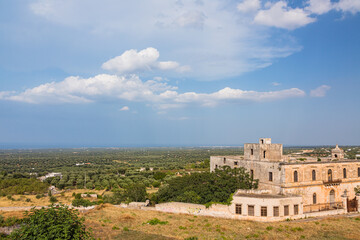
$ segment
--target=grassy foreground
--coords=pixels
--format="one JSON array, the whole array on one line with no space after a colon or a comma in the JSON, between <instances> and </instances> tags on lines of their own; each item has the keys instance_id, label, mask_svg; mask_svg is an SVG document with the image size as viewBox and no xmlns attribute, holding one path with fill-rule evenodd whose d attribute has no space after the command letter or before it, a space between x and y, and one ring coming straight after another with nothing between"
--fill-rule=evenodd
<instances>
[{"instance_id":1,"label":"grassy foreground","mask_svg":"<svg viewBox=\"0 0 360 240\"><path fill-rule=\"evenodd\" d=\"M204 217L181 214L172 214L150 211L135 210L118 208L110 205L104 205L96 210L84 214L86 221L86 225L92 228L96 237L103 239L183 239L191 237L198 237L198 239L360 239L360 218L337 217L303 222L295 222L263 223L215 218L209 217ZM152 225L147 222L156 218L160 220L158 224Z\"/></svg>"},{"instance_id":2,"label":"grassy foreground","mask_svg":"<svg viewBox=\"0 0 360 240\"><path fill-rule=\"evenodd\" d=\"M85 223L87 227L91 227L95 237L101 239L157 239L185 239L191 237L196 237L199 239L303 239L360 239L360 218L356 217L351 218L345 217L335 217L316 220L304 221L295 221L272 223L264 223L195 216L182 214L171 214L152 211L148 211L119 208L108 204L99 206L94 210L81 214L86 219ZM4 217L16 216L18 217L22 216L22 212L0 212Z\"/></svg>"}]
</instances>

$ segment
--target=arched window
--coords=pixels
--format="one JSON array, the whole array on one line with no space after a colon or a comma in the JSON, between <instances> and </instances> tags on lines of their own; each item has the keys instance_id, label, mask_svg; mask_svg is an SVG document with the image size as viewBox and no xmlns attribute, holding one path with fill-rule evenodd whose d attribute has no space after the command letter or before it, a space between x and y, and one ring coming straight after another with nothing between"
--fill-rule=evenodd
<instances>
[{"instance_id":1,"label":"arched window","mask_svg":"<svg viewBox=\"0 0 360 240\"><path fill-rule=\"evenodd\" d=\"M313 204L316 204L317 202L317 197L316 193L313 193Z\"/></svg>"},{"instance_id":2,"label":"arched window","mask_svg":"<svg viewBox=\"0 0 360 240\"><path fill-rule=\"evenodd\" d=\"M294 171L294 182L298 182L298 172L296 171Z\"/></svg>"},{"instance_id":3,"label":"arched window","mask_svg":"<svg viewBox=\"0 0 360 240\"><path fill-rule=\"evenodd\" d=\"M336 159L338 157L336 153L334 156Z\"/></svg>"},{"instance_id":4,"label":"arched window","mask_svg":"<svg viewBox=\"0 0 360 240\"><path fill-rule=\"evenodd\" d=\"M330 200L329 198L330 202L330 207L334 206L335 200L335 191L332 189L330 192L329 196Z\"/></svg>"},{"instance_id":5,"label":"arched window","mask_svg":"<svg viewBox=\"0 0 360 240\"><path fill-rule=\"evenodd\" d=\"M358 177L360 177L360 166L358 169Z\"/></svg>"},{"instance_id":6,"label":"arched window","mask_svg":"<svg viewBox=\"0 0 360 240\"><path fill-rule=\"evenodd\" d=\"M266 158L266 151L263 151L263 157Z\"/></svg>"},{"instance_id":7,"label":"arched window","mask_svg":"<svg viewBox=\"0 0 360 240\"><path fill-rule=\"evenodd\" d=\"M312 170L312 180L315 181L316 179L316 171L314 170Z\"/></svg>"},{"instance_id":8,"label":"arched window","mask_svg":"<svg viewBox=\"0 0 360 240\"><path fill-rule=\"evenodd\" d=\"M347 175L346 168L343 168L343 178L347 178Z\"/></svg>"},{"instance_id":9,"label":"arched window","mask_svg":"<svg viewBox=\"0 0 360 240\"><path fill-rule=\"evenodd\" d=\"M331 182L332 180L332 171L330 168L328 171L328 181Z\"/></svg>"}]
</instances>

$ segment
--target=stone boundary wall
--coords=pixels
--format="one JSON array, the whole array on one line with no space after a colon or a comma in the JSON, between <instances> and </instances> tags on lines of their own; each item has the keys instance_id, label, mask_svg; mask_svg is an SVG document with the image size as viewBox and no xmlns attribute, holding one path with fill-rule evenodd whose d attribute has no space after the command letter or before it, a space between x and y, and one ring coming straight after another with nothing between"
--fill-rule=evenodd
<instances>
[{"instance_id":1,"label":"stone boundary wall","mask_svg":"<svg viewBox=\"0 0 360 240\"><path fill-rule=\"evenodd\" d=\"M328 216L335 215L345 214L347 213L346 209L335 209L337 210L332 210L316 212L306 213L303 214L305 218L314 217Z\"/></svg>"},{"instance_id":2,"label":"stone boundary wall","mask_svg":"<svg viewBox=\"0 0 360 240\"><path fill-rule=\"evenodd\" d=\"M275 217L267 216L269 217L249 216L237 215L230 212L229 208L230 206L219 204L214 204L207 208L204 205L198 204L175 202L156 204L155 208L151 207L151 210L170 213L181 214L188 214L201 216L205 216L225 218L232 219L245 220L265 222L269 222L284 221L288 219L294 220L297 219L313 217L329 216L334 215L345 214L347 209L341 209L325 211L309 213L302 214L291 216L285 216ZM150 207L143 207L140 209L146 209L150 210Z\"/></svg>"}]
</instances>

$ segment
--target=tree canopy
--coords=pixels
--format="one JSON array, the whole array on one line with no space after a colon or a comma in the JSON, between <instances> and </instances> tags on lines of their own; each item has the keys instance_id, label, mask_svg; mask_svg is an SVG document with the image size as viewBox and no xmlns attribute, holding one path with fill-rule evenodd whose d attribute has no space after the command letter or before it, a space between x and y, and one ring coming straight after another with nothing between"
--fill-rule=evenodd
<instances>
[{"instance_id":1,"label":"tree canopy","mask_svg":"<svg viewBox=\"0 0 360 240\"><path fill-rule=\"evenodd\" d=\"M34 239L62 240L69 239L79 240L92 239L91 234L85 229L84 220L83 218L78 217L76 210L70 209L68 207L59 205L61 206L52 206L48 208L34 209L26 213L26 218L24 219L24 223L21 228L15 231L10 235L10 239L25 239L29 240Z\"/></svg>"},{"instance_id":2,"label":"tree canopy","mask_svg":"<svg viewBox=\"0 0 360 240\"><path fill-rule=\"evenodd\" d=\"M204 204L212 202L228 203L231 195L238 189L248 189L257 188L257 180L253 180L244 168L231 169L230 167L226 167L221 170L216 170L212 172L195 173L181 177L171 179L167 184L160 188L157 194L155 195L154 200L159 203L164 202L176 201L181 202L186 202Z\"/></svg>"}]
</instances>

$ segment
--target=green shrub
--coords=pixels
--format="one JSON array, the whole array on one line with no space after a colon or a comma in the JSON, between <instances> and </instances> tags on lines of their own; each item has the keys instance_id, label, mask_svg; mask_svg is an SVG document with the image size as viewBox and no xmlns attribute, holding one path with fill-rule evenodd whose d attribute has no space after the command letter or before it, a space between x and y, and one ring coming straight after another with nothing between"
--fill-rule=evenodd
<instances>
[{"instance_id":1,"label":"green shrub","mask_svg":"<svg viewBox=\"0 0 360 240\"><path fill-rule=\"evenodd\" d=\"M77 193L76 195L75 193L75 199L81 199L82 197L81 198L81 193Z\"/></svg>"},{"instance_id":2,"label":"green shrub","mask_svg":"<svg viewBox=\"0 0 360 240\"><path fill-rule=\"evenodd\" d=\"M160 221L159 219L155 218L153 219L152 219L148 221L145 223L144 224L156 225L160 224L158 225L164 225L168 224L168 221Z\"/></svg>"},{"instance_id":3,"label":"green shrub","mask_svg":"<svg viewBox=\"0 0 360 240\"><path fill-rule=\"evenodd\" d=\"M49 184L44 182L40 182L39 180L33 178L27 179L29 178L8 178L10 179L6 179L0 180L0 194L3 195L23 194L28 193L34 193L32 194L41 193L45 193L48 188Z\"/></svg>"},{"instance_id":4,"label":"green shrub","mask_svg":"<svg viewBox=\"0 0 360 240\"><path fill-rule=\"evenodd\" d=\"M19 219L15 217L10 217L5 220L5 219L1 214L0 217L0 227L8 227L16 225L14 224L19 224L23 222L23 220L21 219Z\"/></svg>"},{"instance_id":5,"label":"green shrub","mask_svg":"<svg viewBox=\"0 0 360 240\"><path fill-rule=\"evenodd\" d=\"M88 207L93 205L97 205L96 204L95 202L92 202L89 200L81 198L82 199L75 199L72 201L72 205L75 207L79 207L83 206L84 207Z\"/></svg>"},{"instance_id":6,"label":"green shrub","mask_svg":"<svg viewBox=\"0 0 360 240\"><path fill-rule=\"evenodd\" d=\"M163 186L159 190L155 195L157 196L153 198L157 203L175 201L205 204L214 202L228 204L232 194L238 189L248 189L257 188L257 180L253 180L245 168L238 168L232 169L229 167L225 167L221 170L219 169L214 172L209 172L195 173L181 177L176 177L171 179Z\"/></svg>"},{"instance_id":7,"label":"green shrub","mask_svg":"<svg viewBox=\"0 0 360 240\"><path fill-rule=\"evenodd\" d=\"M152 184L152 186L156 188L160 187L161 183L162 182L156 181L155 180Z\"/></svg>"},{"instance_id":8,"label":"green shrub","mask_svg":"<svg viewBox=\"0 0 360 240\"><path fill-rule=\"evenodd\" d=\"M50 202L53 203L54 203L58 202L57 198L54 196L50 196Z\"/></svg>"},{"instance_id":9,"label":"green shrub","mask_svg":"<svg viewBox=\"0 0 360 240\"><path fill-rule=\"evenodd\" d=\"M43 196L43 194L37 194L36 197L38 199L42 198Z\"/></svg>"},{"instance_id":10,"label":"green shrub","mask_svg":"<svg viewBox=\"0 0 360 240\"><path fill-rule=\"evenodd\" d=\"M14 231L10 236L11 239L29 240L42 239L61 239L68 240L72 239L77 240L82 240L93 239L89 231L86 230L84 223L84 218L79 218L76 210L70 209L65 206L61 205L59 206L52 206L49 208L35 209L34 207L30 212L26 212L26 217L23 224L20 229Z\"/></svg>"}]
</instances>

